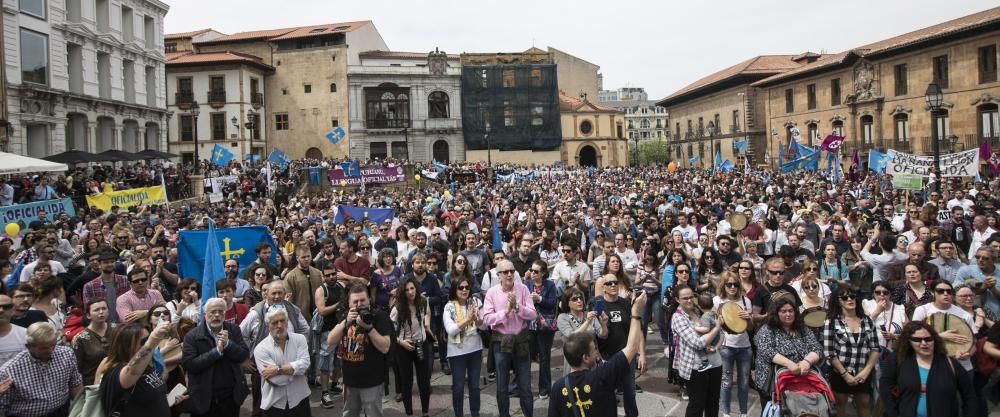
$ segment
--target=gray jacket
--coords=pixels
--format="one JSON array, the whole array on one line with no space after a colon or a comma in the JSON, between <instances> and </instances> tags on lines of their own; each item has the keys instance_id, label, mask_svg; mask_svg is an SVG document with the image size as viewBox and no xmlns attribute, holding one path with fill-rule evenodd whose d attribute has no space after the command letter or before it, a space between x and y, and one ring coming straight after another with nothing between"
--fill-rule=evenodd
<instances>
[{"instance_id":1,"label":"gray jacket","mask_svg":"<svg viewBox=\"0 0 1000 417\"><path fill-rule=\"evenodd\" d=\"M258 304L251 308L247 315L240 324L240 329L243 335L245 341L251 352L254 350L257 345L269 335L264 318L266 313L265 309L267 302L262 300ZM308 337L309 327L308 323L299 309L293 303L283 300L282 305L286 308L290 323L294 332Z\"/></svg>"}]
</instances>

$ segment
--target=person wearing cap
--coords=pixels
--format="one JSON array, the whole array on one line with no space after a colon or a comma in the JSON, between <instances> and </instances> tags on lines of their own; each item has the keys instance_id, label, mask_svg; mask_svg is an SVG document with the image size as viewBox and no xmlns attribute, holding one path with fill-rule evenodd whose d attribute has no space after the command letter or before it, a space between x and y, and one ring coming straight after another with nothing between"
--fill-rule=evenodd
<instances>
[{"instance_id":1,"label":"person wearing cap","mask_svg":"<svg viewBox=\"0 0 1000 417\"><path fill-rule=\"evenodd\" d=\"M121 323L121 319L117 313L116 304L118 296L124 294L130 290L129 283L125 275L117 274L115 271L117 256L108 248L102 248L97 261L100 268L100 276L83 285L83 303L86 304L95 299L103 299L107 301L109 312L108 323Z\"/></svg>"}]
</instances>

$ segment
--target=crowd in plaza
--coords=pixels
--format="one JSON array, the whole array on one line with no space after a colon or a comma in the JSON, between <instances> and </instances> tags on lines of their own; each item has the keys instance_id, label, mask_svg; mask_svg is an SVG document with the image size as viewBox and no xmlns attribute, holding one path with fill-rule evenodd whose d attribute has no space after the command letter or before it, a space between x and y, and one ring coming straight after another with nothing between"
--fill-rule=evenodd
<instances>
[{"instance_id":1,"label":"crowd in plaza","mask_svg":"<svg viewBox=\"0 0 1000 417\"><path fill-rule=\"evenodd\" d=\"M401 401L406 415L430 415L431 375L437 369L450 376L453 415L481 416L480 390L494 383L500 417L509 417L512 397L527 417L543 401L551 417L638 415L636 380L662 355L668 382L679 387L688 416L747 416L750 390L758 392L763 409L797 406L792 391L827 401L837 415L878 416L984 416L999 397L1000 326L995 325L1000 312L1000 180L954 179L916 191L894 189L887 175L853 172L836 181L824 171L784 173L762 168L721 172L663 167L587 169L504 166L495 170L533 174L489 178L480 163L417 166L442 173L414 184L305 190L304 170L314 165L340 170L340 162L299 160L282 170L258 165L203 166L202 174L240 178L219 202L196 198L179 205L90 208L83 197L107 190L165 184L169 196L185 198L194 170L168 161L113 168L90 167L55 176L47 174L0 180L0 206L69 197L75 202L75 216L43 212L15 235L0 240L0 414L9 417L68 416L73 406L95 404L108 416L237 416L247 400L254 416L310 416L310 396L316 393L324 409L342 403L345 416L382 416L385 401ZM206 229L210 220L218 229L264 225L274 241L253 246L255 261L247 266L226 257L223 280L181 275L177 243L181 231ZM350 216L344 206L393 210L388 217ZM485 174L458 182L451 173L463 170ZM203 301L203 282L211 282L215 296ZM660 338L666 349L646 348L649 338ZM554 346L562 352L562 363L552 361Z\"/></svg>"}]
</instances>

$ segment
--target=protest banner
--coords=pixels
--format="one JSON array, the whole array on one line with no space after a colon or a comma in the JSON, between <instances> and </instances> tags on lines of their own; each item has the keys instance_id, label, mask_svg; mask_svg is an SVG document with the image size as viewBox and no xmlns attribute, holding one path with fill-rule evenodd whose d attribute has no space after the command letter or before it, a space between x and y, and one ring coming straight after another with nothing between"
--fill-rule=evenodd
<instances>
[{"instance_id":1,"label":"protest banner","mask_svg":"<svg viewBox=\"0 0 1000 417\"><path fill-rule=\"evenodd\" d=\"M113 206L124 208L135 206L142 204L149 205L156 205L167 204L168 202L163 186L153 186L149 187L107 192L99 194L86 196L88 206L107 211Z\"/></svg>"},{"instance_id":2,"label":"protest banner","mask_svg":"<svg viewBox=\"0 0 1000 417\"><path fill-rule=\"evenodd\" d=\"M224 176L208 178L203 179L203 185L206 194L218 193L222 193L226 185L232 183L239 183L239 177L230 175L231 176Z\"/></svg>"},{"instance_id":3,"label":"protest banner","mask_svg":"<svg viewBox=\"0 0 1000 417\"><path fill-rule=\"evenodd\" d=\"M892 184L893 188L897 189L912 190L920 190L922 187L922 176L918 174L900 173L893 175Z\"/></svg>"},{"instance_id":4,"label":"protest banner","mask_svg":"<svg viewBox=\"0 0 1000 417\"><path fill-rule=\"evenodd\" d=\"M400 183L405 181L405 175L402 167L391 167L374 166L361 168L361 176L348 176L342 169L330 169L328 177L332 184L339 187L342 181L346 181L346 186L361 186L363 182L365 185L390 184Z\"/></svg>"},{"instance_id":5,"label":"protest banner","mask_svg":"<svg viewBox=\"0 0 1000 417\"><path fill-rule=\"evenodd\" d=\"M19 223L27 225L33 221L38 220L37 212L42 209L47 215L47 220L51 221L55 218L57 214L64 212L70 217L75 217L75 208L71 199L67 198L50 200L21 204L0 207L0 224Z\"/></svg>"},{"instance_id":6,"label":"protest banner","mask_svg":"<svg viewBox=\"0 0 1000 417\"><path fill-rule=\"evenodd\" d=\"M891 158L887 166L886 173L895 175L901 173L918 174L922 176L929 176L935 169L933 156L916 155L900 152L890 149L887 153ZM940 156L941 177L973 177L978 173L979 163L979 153L978 148L966 151Z\"/></svg>"}]
</instances>

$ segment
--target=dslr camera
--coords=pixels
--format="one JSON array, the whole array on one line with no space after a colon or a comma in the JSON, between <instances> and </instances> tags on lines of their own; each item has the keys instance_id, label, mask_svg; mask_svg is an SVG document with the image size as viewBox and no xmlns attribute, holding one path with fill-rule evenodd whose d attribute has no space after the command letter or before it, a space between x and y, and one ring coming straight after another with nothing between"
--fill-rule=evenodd
<instances>
[{"instance_id":1,"label":"dslr camera","mask_svg":"<svg viewBox=\"0 0 1000 417\"><path fill-rule=\"evenodd\" d=\"M360 306L356 308L359 319L367 325L371 325L373 322L373 314L369 306Z\"/></svg>"}]
</instances>

